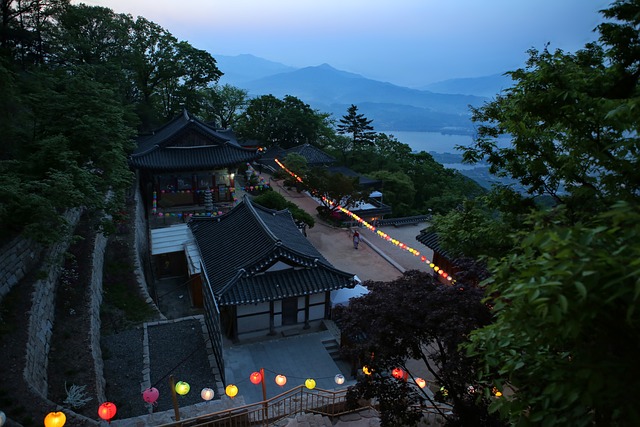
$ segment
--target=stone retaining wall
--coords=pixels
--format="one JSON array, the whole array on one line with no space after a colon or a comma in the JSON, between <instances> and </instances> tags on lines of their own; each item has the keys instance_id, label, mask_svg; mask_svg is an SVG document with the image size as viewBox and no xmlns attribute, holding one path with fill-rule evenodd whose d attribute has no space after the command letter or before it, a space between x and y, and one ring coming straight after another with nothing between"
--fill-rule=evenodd
<instances>
[{"instance_id":1,"label":"stone retaining wall","mask_svg":"<svg viewBox=\"0 0 640 427\"><path fill-rule=\"evenodd\" d=\"M36 267L40 261L43 250L43 246L30 239L18 236L0 249L0 301L2 301L3 297L18 283L26 276L27 272Z\"/></svg>"},{"instance_id":2,"label":"stone retaining wall","mask_svg":"<svg viewBox=\"0 0 640 427\"><path fill-rule=\"evenodd\" d=\"M63 254L67 251L70 244L70 239L82 213L81 209L72 209L65 214L65 218L70 226L70 232L62 241L52 245L45 251L42 271L46 272L46 278L37 280L34 286L34 291L28 329L28 337L25 351L26 361L23 375L27 383L34 391L43 397L47 397L48 383L47 373L48 365L48 359L55 312L55 300L56 288L64 260Z\"/></svg>"},{"instance_id":3,"label":"stone retaining wall","mask_svg":"<svg viewBox=\"0 0 640 427\"><path fill-rule=\"evenodd\" d=\"M106 387L106 381L104 377L104 364L101 349L101 326L100 309L103 297L103 276L105 252L108 240L101 232L96 237L94 245L94 249L92 257L92 271L90 283L90 304L89 308L90 320L90 325L89 340L94 362L94 367L96 378L96 389L98 402L103 402L107 400L105 391Z\"/></svg>"}]
</instances>

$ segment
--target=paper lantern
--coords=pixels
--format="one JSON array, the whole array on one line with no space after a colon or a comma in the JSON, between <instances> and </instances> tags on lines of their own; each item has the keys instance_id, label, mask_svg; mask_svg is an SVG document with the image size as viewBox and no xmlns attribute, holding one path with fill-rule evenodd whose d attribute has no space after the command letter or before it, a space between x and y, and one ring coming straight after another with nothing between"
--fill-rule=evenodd
<instances>
[{"instance_id":1,"label":"paper lantern","mask_svg":"<svg viewBox=\"0 0 640 427\"><path fill-rule=\"evenodd\" d=\"M6 416L4 412L2 411L0 411L0 427L2 427L6 422ZM45 422L46 424L46 421Z\"/></svg>"},{"instance_id":2,"label":"paper lantern","mask_svg":"<svg viewBox=\"0 0 640 427\"><path fill-rule=\"evenodd\" d=\"M104 402L99 406L98 410L98 414L102 419L106 421L110 421L115 415L117 411L117 409L116 405L111 402Z\"/></svg>"},{"instance_id":3,"label":"paper lantern","mask_svg":"<svg viewBox=\"0 0 640 427\"><path fill-rule=\"evenodd\" d=\"M392 376L397 379L402 379L404 376L404 372L402 369L398 368L394 368L392 371Z\"/></svg>"},{"instance_id":4,"label":"paper lantern","mask_svg":"<svg viewBox=\"0 0 640 427\"><path fill-rule=\"evenodd\" d=\"M65 425L66 421L66 415L62 412L52 412L47 414L44 420L45 427L61 427ZM0 425L4 424L4 420L6 420L4 413L1 413L0 421Z\"/></svg>"},{"instance_id":5,"label":"paper lantern","mask_svg":"<svg viewBox=\"0 0 640 427\"><path fill-rule=\"evenodd\" d=\"M493 387L492 392L493 395L497 397L501 397L502 396L502 392L498 389L495 387Z\"/></svg>"},{"instance_id":6,"label":"paper lantern","mask_svg":"<svg viewBox=\"0 0 640 427\"><path fill-rule=\"evenodd\" d=\"M286 384L287 380L286 376L284 375L277 375L275 378L276 385L283 386Z\"/></svg>"},{"instance_id":7,"label":"paper lantern","mask_svg":"<svg viewBox=\"0 0 640 427\"><path fill-rule=\"evenodd\" d=\"M314 389L316 385L316 381L313 379L310 378L305 381L305 385L308 389L312 390Z\"/></svg>"},{"instance_id":8,"label":"paper lantern","mask_svg":"<svg viewBox=\"0 0 640 427\"><path fill-rule=\"evenodd\" d=\"M145 389L142 394L143 398L144 401L152 404L156 402L159 396L159 392L156 388L152 387Z\"/></svg>"},{"instance_id":9,"label":"paper lantern","mask_svg":"<svg viewBox=\"0 0 640 427\"><path fill-rule=\"evenodd\" d=\"M260 384L262 380L262 376L260 372L254 372L250 375L250 379L251 383L256 384Z\"/></svg>"},{"instance_id":10,"label":"paper lantern","mask_svg":"<svg viewBox=\"0 0 640 427\"><path fill-rule=\"evenodd\" d=\"M341 374L337 374L334 379L336 384L341 385L345 382L345 377Z\"/></svg>"},{"instance_id":11,"label":"paper lantern","mask_svg":"<svg viewBox=\"0 0 640 427\"><path fill-rule=\"evenodd\" d=\"M230 397L230 398L234 398L237 394L238 393L238 389L236 385L232 384L230 384L226 387L225 391L226 395Z\"/></svg>"},{"instance_id":12,"label":"paper lantern","mask_svg":"<svg viewBox=\"0 0 640 427\"><path fill-rule=\"evenodd\" d=\"M190 385L186 382L182 381L178 381L175 386L175 390L178 394L183 396L187 394L190 390Z\"/></svg>"},{"instance_id":13,"label":"paper lantern","mask_svg":"<svg viewBox=\"0 0 640 427\"><path fill-rule=\"evenodd\" d=\"M213 399L215 393L214 392L211 388L203 388L201 392L201 398L206 401L209 401Z\"/></svg>"},{"instance_id":14,"label":"paper lantern","mask_svg":"<svg viewBox=\"0 0 640 427\"><path fill-rule=\"evenodd\" d=\"M367 366L366 365L362 367L362 370L365 375L371 375L372 372L371 369Z\"/></svg>"},{"instance_id":15,"label":"paper lantern","mask_svg":"<svg viewBox=\"0 0 640 427\"><path fill-rule=\"evenodd\" d=\"M419 378L415 378L415 382L420 388L424 388L426 385L426 381L424 379L417 377Z\"/></svg>"}]
</instances>

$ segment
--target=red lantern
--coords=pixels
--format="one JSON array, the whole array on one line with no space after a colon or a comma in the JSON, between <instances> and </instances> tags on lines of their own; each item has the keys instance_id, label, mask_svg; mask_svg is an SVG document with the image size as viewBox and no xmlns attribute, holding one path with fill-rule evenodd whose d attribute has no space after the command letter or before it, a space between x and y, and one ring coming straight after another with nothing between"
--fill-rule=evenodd
<instances>
[{"instance_id":1,"label":"red lantern","mask_svg":"<svg viewBox=\"0 0 640 427\"><path fill-rule=\"evenodd\" d=\"M392 376L397 379L402 379L404 376L404 372L402 369L398 368L394 368L392 371Z\"/></svg>"},{"instance_id":2,"label":"red lantern","mask_svg":"<svg viewBox=\"0 0 640 427\"><path fill-rule=\"evenodd\" d=\"M159 392L156 388L152 387L150 387L143 391L142 395L145 402L152 404L156 402L159 396Z\"/></svg>"},{"instance_id":3,"label":"red lantern","mask_svg":"<svg viewBox=\"0 0 640 427\"><path fill-rule=\"evenodd\" d=\"M104 420L109 422L115 415L117 410L117 409L116 405L110 402L105 402L100 405L100 406L98 410L98 415Z\"/></svg>"},{"instance_id":4,"label":"red lantern","mask_svg":"<svg viewBox=\"0 0 640 427\"><path fill-rule=\"evenodd\" d=\"M257 384L261 383L262 379L262 377L261 373L256 371L257 372L253 372L250 376L250 380L253 384Z\"/></svg>"}]
</instances>

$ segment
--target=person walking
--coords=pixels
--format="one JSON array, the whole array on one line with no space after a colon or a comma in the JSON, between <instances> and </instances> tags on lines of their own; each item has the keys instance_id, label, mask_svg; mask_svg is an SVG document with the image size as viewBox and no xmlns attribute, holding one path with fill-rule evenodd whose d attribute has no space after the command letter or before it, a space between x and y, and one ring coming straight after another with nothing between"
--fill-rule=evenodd
<instances>
[{"instance_id":1,"label":"person walking","mask_svg":"<svg viewBox=\"0 0 640 427\"><path fill-rule=\"evenodd\" d=\"M358 246L360 241L360 236L357 230L356 230L353 235L353 243L354 249L358 250Z\"/></svg>"}]
</instances>

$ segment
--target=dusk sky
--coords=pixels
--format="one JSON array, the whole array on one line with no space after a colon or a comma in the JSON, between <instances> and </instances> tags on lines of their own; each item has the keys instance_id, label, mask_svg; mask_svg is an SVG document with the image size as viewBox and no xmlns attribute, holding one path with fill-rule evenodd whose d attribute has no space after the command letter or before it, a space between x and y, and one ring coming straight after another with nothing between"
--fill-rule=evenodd
<instances>
[{"instance_id":1,"label":"dusk sky","mask_svg":"<svg viewBox=\"0 0 640 427\"><path fill-rule=\"evenodd\" d=\"M523 66L530 48L543 49L546 42L552 47L572 52L598 37L593 30L602 19L598 12L612 2L603 0L286 0L83 0L85 4L109 7L116 12L142 16L159 24L178 38L213 54L231 55L250 54L295 67L313 66L327 63L339 69L360 74L366 77L413 87L450 78L481 76L505 72Z\"/></svg>"}]
</instances>

